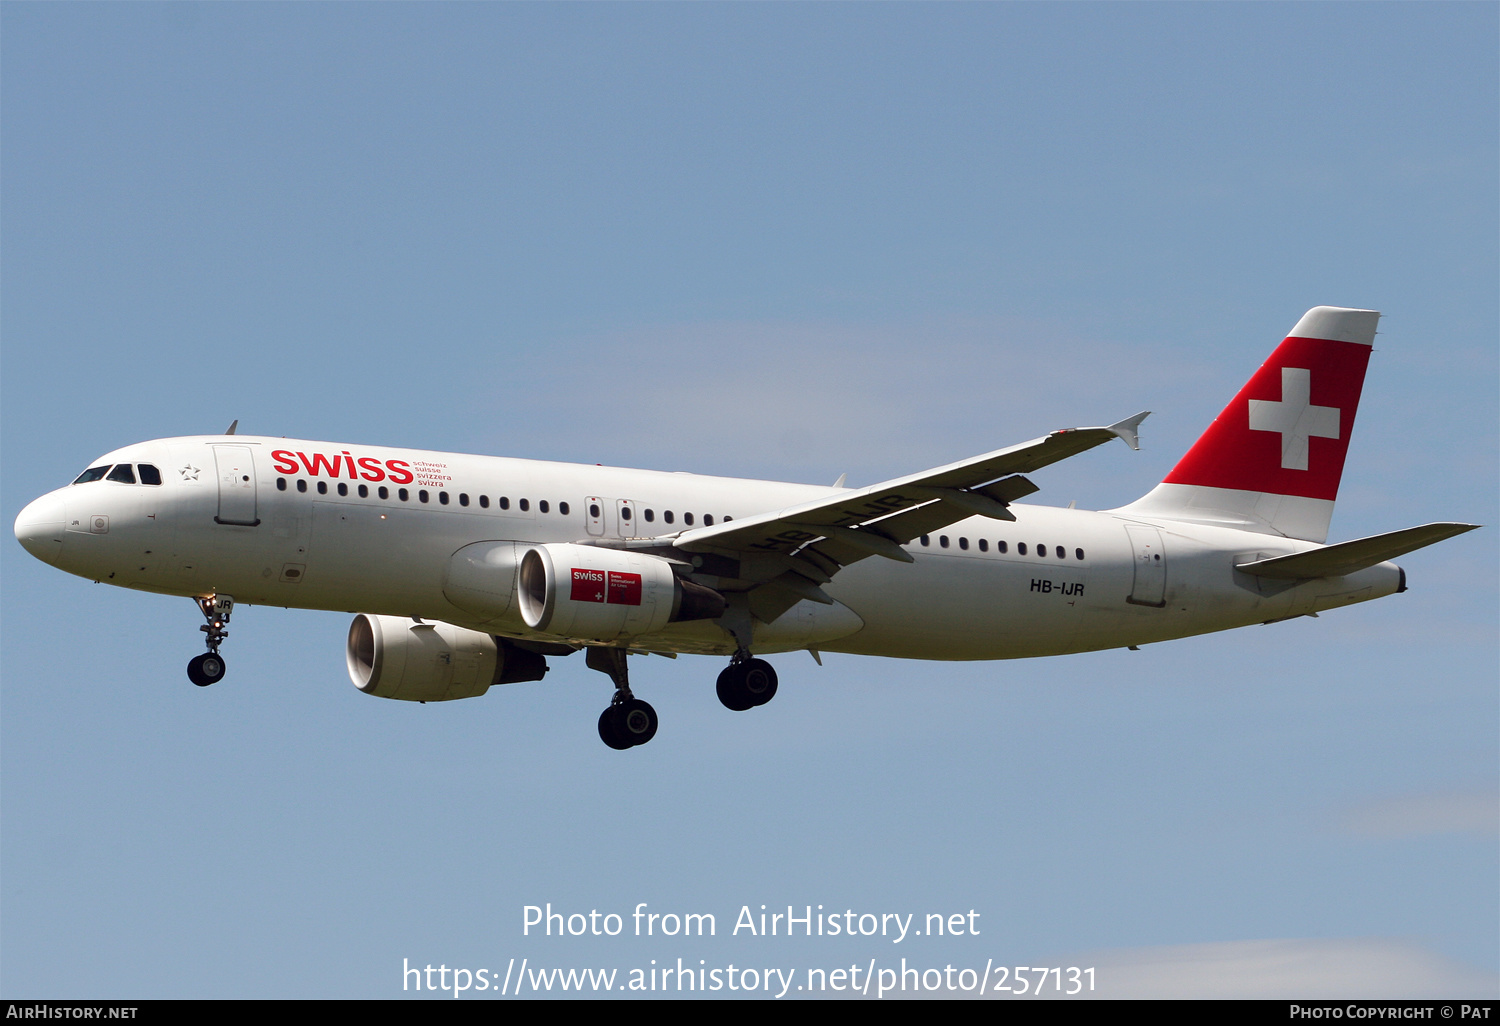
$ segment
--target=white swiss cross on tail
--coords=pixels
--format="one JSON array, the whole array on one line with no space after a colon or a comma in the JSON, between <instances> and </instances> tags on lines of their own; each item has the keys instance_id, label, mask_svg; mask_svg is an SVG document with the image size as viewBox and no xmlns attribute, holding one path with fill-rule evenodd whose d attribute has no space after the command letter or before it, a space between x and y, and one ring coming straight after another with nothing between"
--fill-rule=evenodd
<instances>
[{"instance_id":1,"label":"white swiss cross on tail","mask_svg":"<svg viewBox=\"0 0 1500 1026\"><path fill-rule=\"evenodd\" d=\"M1279 432L1282 436L1280 466L1285 469L1308 470L1309 437L1338 439L1340 435L1340 411L1338 407L1311 405L1311 371L1305 368L1283 367L1281 371L1282 401L1249 399L1249 426L1251 430Z\"/></svg>"}]
</instances>

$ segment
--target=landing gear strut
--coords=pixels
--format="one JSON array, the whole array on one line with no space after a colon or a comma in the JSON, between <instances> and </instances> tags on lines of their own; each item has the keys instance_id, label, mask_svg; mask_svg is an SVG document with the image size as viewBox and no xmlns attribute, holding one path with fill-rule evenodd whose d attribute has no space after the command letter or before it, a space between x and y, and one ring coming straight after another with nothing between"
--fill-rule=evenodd
<instances>
[{"instance_id":1,"label":"landing gear strut","mask_svg":"<svg viewBox=\"0 0 1500 1026\"><path fill-rule=\"evenodd\" d=\"M617 687L610 704L600 715L598 727L601 740L612 749L623 750L646 743L654 737L658 727L657 714L651 705L634 697L628 684L627 653L625 649L599 646L592 646L587 649L586 663L590 668L607 674Z\"/></svg>"},{"instance_id":2,"label":"landing gear strut","mask_svg":"<svg viewBox=\"0 0 1500 1026\"><path fill-rule=\"evenodd\" d=\"M768 703L777 692L778 680L774 668L764 660L752 657L748 652L742 650L732 659L731 663L718 677L716 691L722 705L734 711L743 711Z\"/></svg>"},{"instance_id":3,"label":"landing gear strut","mask_svg":"<svg viewBox=\"0 0 1500 1026\"><path fill-rule=\"evenodd\" d=\"M225 629L230 619L234 603L232 596L214 595L196 600L208 623L199 629L206 634L207 652L192 659L187 666L187 676L197 686L206 687L222 679L226 671L225 662L218 652L219 646L229 633Z\"/></svg>"}]
</instances>

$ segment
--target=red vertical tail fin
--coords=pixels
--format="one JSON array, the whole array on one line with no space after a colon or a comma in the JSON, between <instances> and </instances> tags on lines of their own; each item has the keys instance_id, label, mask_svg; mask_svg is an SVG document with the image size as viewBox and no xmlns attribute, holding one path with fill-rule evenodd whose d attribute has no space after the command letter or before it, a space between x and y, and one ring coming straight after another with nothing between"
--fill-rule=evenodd
<instances>
[{"instance_id":1,"label":"red vertical tail fin","mask_svg":"<svg viewBox=\"0 0 1500 1026\"><path fill-rule=\"evenodd\" d=\"M1124 510L1140 515L1209 522L1319 542L1326 539L1379 316L1377 311L1321 307L1309 310L1158 487Z\"/></svg>"}]
</instances>

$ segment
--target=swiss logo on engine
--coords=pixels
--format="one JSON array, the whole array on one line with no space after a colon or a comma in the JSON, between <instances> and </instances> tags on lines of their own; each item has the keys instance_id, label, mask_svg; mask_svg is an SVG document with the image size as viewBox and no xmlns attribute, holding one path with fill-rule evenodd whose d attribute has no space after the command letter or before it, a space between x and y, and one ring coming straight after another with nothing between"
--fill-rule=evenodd
<instances>
[{"instance_id":1,"label":"swiss logo on engine","mask_svg":"<svg viewBox=\"0 0 1500 1026\"><path fill-rule=\"evenodd\" d=\"M570 596L571 601L594 602L605 603L606 576L603 571L590 569L572 568L572 584ZM637 577L637 596L639 596L639 577Z\"/></svg>"},{"instance_id":2,"label":"swiss logo on engine","mask_svg":"<svg viewBox=\"0 0 1500 1026\"><path fill-rule=\"evenodd\" d=\"M608 601L611 604L640 605L642 601L642 578L640 574L611 571L608 575Z\"/></svg>"}]
</instances>

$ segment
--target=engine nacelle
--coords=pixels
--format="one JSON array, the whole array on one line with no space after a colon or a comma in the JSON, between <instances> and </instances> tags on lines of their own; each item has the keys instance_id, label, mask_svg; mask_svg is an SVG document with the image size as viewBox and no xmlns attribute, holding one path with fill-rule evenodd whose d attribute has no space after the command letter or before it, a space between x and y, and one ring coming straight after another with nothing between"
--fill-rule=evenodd
<instances>
[{"instance_id":1,"label":"engine nacelle","mask_svg":"<svg viewBox=\"0 0 1500 1026\"><path fill-rule=\"evenodd\" d=\"M481 625L494 624L502 630L520 625L520 617L514 607L519 550L524 550L525 545L512 541L481 541L465 546L453 554L448 565L443 592L448 600L471 615Z\"/></svg>"},{"instance_id":2,"label":"engine nacelle","mask_svg":"<svg viewBox=\"0 0 1500 1026\"><path fill-rule=\"evenodd\" d=\"M351 625L345 652L351 680L361 691L380 697L420 702L452 700L483 695L491 685L542 679L548 668L543 656L517 647L505 639L440 622L421 622L408 618L359 613Z\"/></svg>"},{"instance_id":3,"label":"engine nacelle","mask_svg":"<svg viewBox=\"0 0 1500 1026\"><path fill-rule=\"evenodd\" d=\"M724 613L726 602L722 595L702 585L676 578L670 563L656 556L616 549L570 544L547 544L529 548L521 559L517 601L524 621L531 629L566 638L608 641L652 634L672 622L716 618Z\"/></svg>"}]
</instances>

